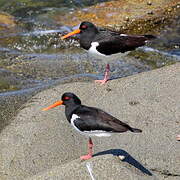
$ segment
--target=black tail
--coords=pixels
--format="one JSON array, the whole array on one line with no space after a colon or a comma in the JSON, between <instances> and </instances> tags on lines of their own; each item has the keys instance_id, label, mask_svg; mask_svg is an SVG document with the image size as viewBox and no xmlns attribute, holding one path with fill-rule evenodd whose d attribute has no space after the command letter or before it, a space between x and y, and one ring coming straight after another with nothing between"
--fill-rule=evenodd
<instances>
[{"instance_id":1,"label":"black tail","mask_svg":"<svg viewBox=\"0 0 180 180\"><path fill-rule=\"evenodd\" d=\"M130 131L136 133L141 133L143 131L141 129L131 128Z\"/></svg>"},{"instance_id":2,"label":"black tail","mask_svg":"<svg viewBox=\"0 0 180 180\"><path fill-rule=\"evenodd\" d=\"M147 38L147 40L155 39L157 37L153 35L144 35L145 38Z\"/></svg>"}]
</instances>

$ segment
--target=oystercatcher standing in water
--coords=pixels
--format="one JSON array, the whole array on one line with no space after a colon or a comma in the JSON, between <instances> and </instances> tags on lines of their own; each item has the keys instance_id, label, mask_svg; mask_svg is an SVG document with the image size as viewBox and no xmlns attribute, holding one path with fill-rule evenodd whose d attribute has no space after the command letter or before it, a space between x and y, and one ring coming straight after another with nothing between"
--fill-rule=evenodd
<instances>
[{"instance_id":1,"label":"oystercatcher standing in water","mask_svg":"<svg viewBox=\"0 0 180 180\"><path fill-rule=\"evenodd\" d=\"M97 56L102 59L107 58L112 60L111 56L118 53L123 53L134 50L138 47L143 46L145 45L146 41L156 38L152 35L146 35L138 36L122 34L112 31L100 31L95 25L90 22L82 22L80 25L79 29L74 30L74 31L69 33L60 39L64 39L76 34L80 34L80 46L86 50L88 50L89 54L91 54ZM105 75L103 80L96 80L96 82L100 82L102 84L106 83L109 79L110 75L109 76L110 70L109 64L106 65Z\"/></svg>"},{"instance_id":2,"label":"oystercatcher standing in water","mask_svg":"<svg viewBox=\"0 0 180 180\"><path fill-rule=\"evenodd\" d=\"M112 133L122 133L128 131L138 133L142 132L142 130L130 127L129 125L121 121L109 114L100 109L94 107L90 107L83 105L81 105L81 101L75 94L71 93L64 93L61 98L61 100L48 107L43 109L45 111L60 105L65 105L65 113L66 117L69 122L77 131L85 135L89 136L88 148L89 150L87 155L81 157L82 160L86 160L92 158L92 151L93 145L92 141L91 136L111 136Z\"/></svg>"}]
</instances>

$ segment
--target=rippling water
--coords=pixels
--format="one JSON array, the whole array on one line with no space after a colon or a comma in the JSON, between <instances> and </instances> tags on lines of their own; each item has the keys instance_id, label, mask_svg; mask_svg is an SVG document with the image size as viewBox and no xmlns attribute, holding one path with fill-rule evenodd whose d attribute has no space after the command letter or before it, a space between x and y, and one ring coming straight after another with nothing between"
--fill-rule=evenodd
<instances>
[{"instance_id":1,"label":"rippling water","mask_svg":"<svg viewBox=\"0 0 180 180\"><path fill-rule=\"evenodd\" d=\"M62 33L71 31L73 27L68 27L61 23L53 21L53 15L60 16L66 13L70 13L78 8L82 8L102 1L79 0L69 1L58 0L48 1L22 1L4 1L0 0L0 10L8 13L15 17L17 24L16 28L3 31L2 29L0 32L0 76L0 91L3 92L9 91L26 92L25 89L40 88L56 82L74 78L78 80L81 79L87 80L99 78L102 78L104 71L105 62L88 57L85 51L79 48L78 42L74 39L67 41L61 41L59 37ZM166 28L161 34L159 38L146 47L140 48L123 58L119 57L111 63L111 74L112 78L118 78L149 70L173 63L180 60L180 18L178 18L171 26Z\"/></svg>"}]
</instances>

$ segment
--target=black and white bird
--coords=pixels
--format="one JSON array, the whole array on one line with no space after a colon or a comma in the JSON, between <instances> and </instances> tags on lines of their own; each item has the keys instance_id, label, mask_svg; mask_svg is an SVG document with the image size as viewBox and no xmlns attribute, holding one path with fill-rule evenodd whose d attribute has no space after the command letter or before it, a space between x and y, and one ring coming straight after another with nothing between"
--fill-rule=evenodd
<instances>
[{"instance_id":1,"label":"black and white bird","mask_svg":"<svg viewBox=\"0 0 180 180\"><path fill-rule=\"evenodd\" d=\"M151 35L143 35L139 36L131 35L121 34L117 32L106 30L99 30L93 23L89 22L82 22L79 27L79 29L77 29L72 32L68 33L68 34L61 37L61 39L64 39L76 34L80 34L80 46L86 50L88 51L88 53L101 59L105 59L105 58L109 59L113 59L113 55L117 54L118 53L123 53L134 50L138 47L143 46L144 46L147 41L155 38L155 36ZM105 75L103 80L96 80L96 82L100 82L102 84L106 83L109 80L110 76L110 68L108 63L106 66Z\"/></svg>"},{"instance_id":2,"label":"black and white bird","mask_svg":"<svg viewBox=\"0 0 180 180\"><path fill-rule=\"evenodd\" d=\"M60 105L65 105L65 114L67 119L72 126L79 132L84 135L86 135L89 137L88 148L88 154L84 156L81 156L81 159L86 160L92 158L92 151L93 145L92 141L91 136L96 136L100 137L105 136L111 136L112 133L122 133L128 131L135 132L133 133L138 133L142 132L142 130L134 128L123 122L102 110L94 107L89 107L81 104L81 100L74 94L69 92L67 92L62 95L61 100L48 107L43 109L45 111Z\"/></svg>"}]
</instances>

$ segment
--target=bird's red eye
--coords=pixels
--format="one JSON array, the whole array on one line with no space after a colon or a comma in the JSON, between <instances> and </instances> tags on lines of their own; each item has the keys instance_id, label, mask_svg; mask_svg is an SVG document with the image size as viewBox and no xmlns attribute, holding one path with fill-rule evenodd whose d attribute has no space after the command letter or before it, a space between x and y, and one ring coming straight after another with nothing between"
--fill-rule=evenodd
<instances>
[{"instance_id":1,"label":"bird's red eye","mask_svg":"<svg viewBox=\"0 0 180 180\"><path fill-rule=\"evenodd\" d=\"M64 97L65 100L69 100L70 98L71 97L66 97L68 96Z\"/></svg>"},{"instance_id":2,"label":"bird's red eye","mask_svg":"<svg viewBox=\"0 0 180 180\"><path fill-rule=\"evenodd\" d=\"M82 25L81 27L82 29L86 29L88 27L86 25Z\"/></svg>"}]
</instances>

